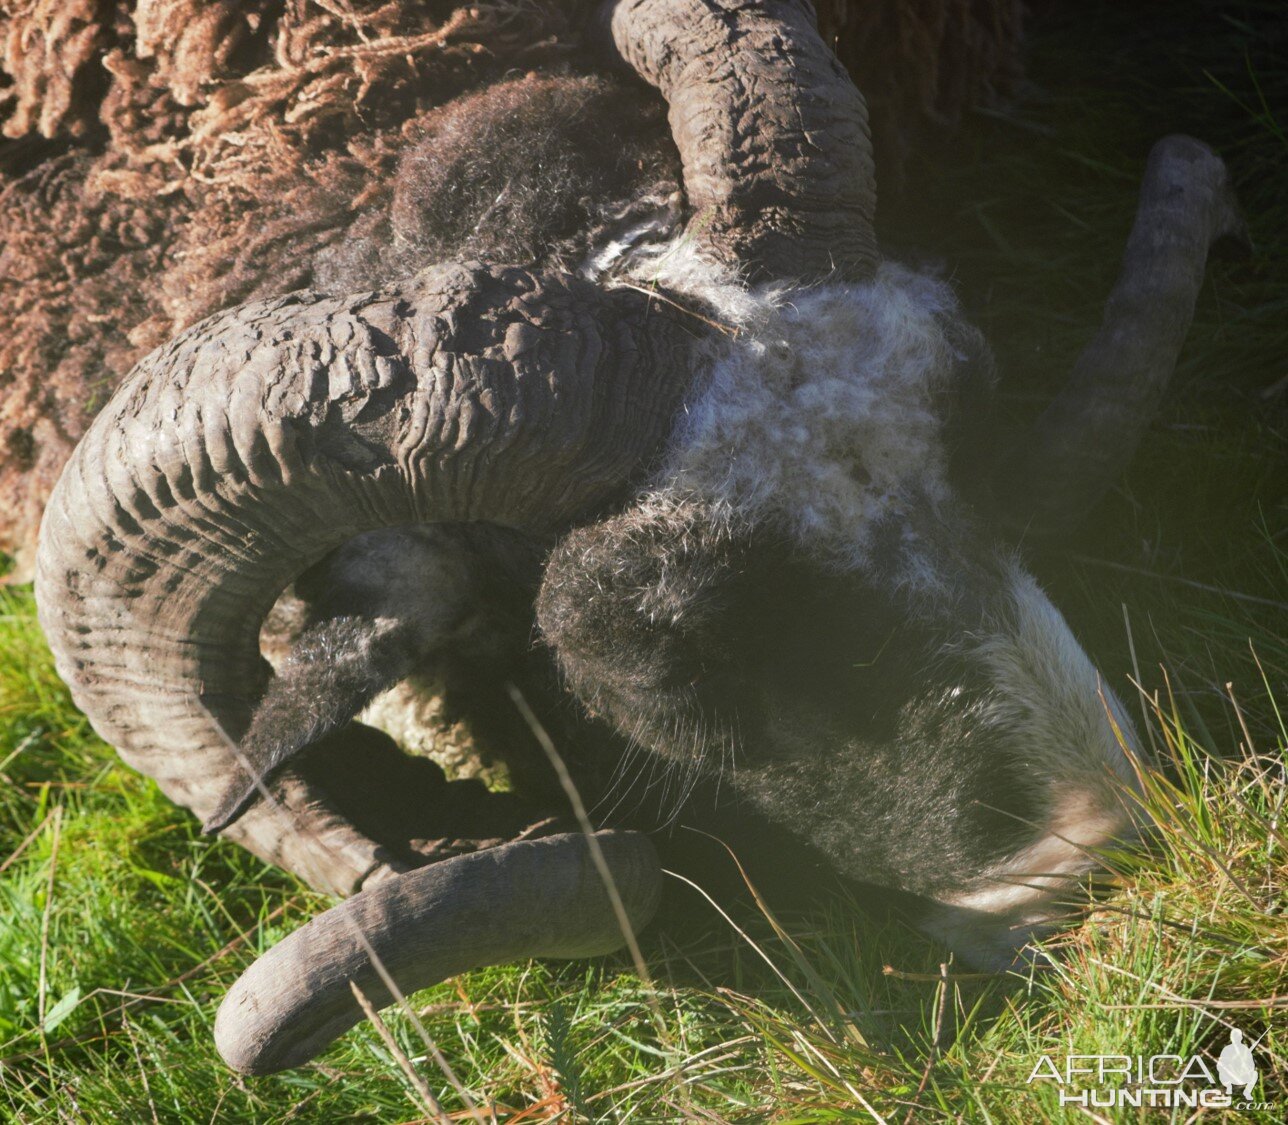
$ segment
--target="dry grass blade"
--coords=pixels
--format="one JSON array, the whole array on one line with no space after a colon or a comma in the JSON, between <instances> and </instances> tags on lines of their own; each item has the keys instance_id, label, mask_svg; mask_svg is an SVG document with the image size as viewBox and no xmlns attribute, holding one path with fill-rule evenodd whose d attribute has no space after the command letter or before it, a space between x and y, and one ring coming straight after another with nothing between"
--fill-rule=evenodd
<instances>
[{"instance_id":1,"label":"dry grass blade","mask_svg":"<svg viewBox=\"0 0 1288 1125\"><path fill-rule=\"evenodd\" d=\"M38 838L48 825L54 813L50 812L35 828L30 831L10 854L0 865L0 876L13 864L17 861L32 843Z\"/></svg>"},{"instance_id":2,"label":"dry grass blade","mask_svg":"<svg viewBox=\"0 0 1288 1125\"><path fill-rule=\"evenodd\" d=\"M1267 607L1288 613L1288 603L1279 600L1252 595L1175 575L1163 573L1108 560L1100 559L1079 554L1070 556L1079 563L1110 570L1147 577L1162 582L1168 582L1243 602Z\"/></svg>"},{"instance_id":3,"label":"dry grass blade","mask_svg":"<svg viewBox=\"0 0 1288 1125\"><path fill-rule=\"evenodd\" d=\"M1197 1000L1178 995L1157 981L1146 979L1124 967L1110 964L1094 957L1087 957L1088 962L1109 973L1129 978L1137 982L1143 987L1162 995L1173 1005L1188 1008L1201 1014L1211 1021L1223 1026L1228 1030L1236 1030L1235 1025L1218 1015L1214 1015L1210 1009L1219 1010L1230 1010L1224 1005L1213 1005L1204 1000ZM1271 1054L1280 1067L1288 1066L1288 1061Z\"/></svg>"},{"instance_id":4,"label":"dry grass blade","mask_svg":"<svg viewBox=\"0 0 1288 1125\"><path fill-rule=\"evenodd\" d=\"M131 1022L127 1019L122 1023L129 1039L136 1063L145 1097L146 1097L153 1125L160 1125L156 1105L153 1097L146 1067L143 1061L133 1029Z\"/></svg>"},{"instance_id":5,"label":"dry grass blade","mask_svg":"<svg viewBox=\"0 0 1288 1125\"><path fill-rule=\"evenodd\" d=\"M669 1044L670 1032L655 994L656 990L615 880L605 858L581 795L553 741L518 688L509 682L507 690L513 702L540 745L556 774L587 841L593 861L602 881L637 973L647 989L647 995L662 1042Z\"/></svg>"},{"instance_id":6,"label":"dry grass blade","mask_svg":"<svg viewBox=\"0 0 1288 1125\"><path fill-rule=\"evenodd\" d=\"M1269 998L1244 1001L1203 1000L1188 1002L1183 1006L1219 1010L1256 1010L1288 1008L1288 996L1274 996ZM1173 1010L1177 1003L1136 1003L1134 1004L1106 1004L1102 1006L1107 1010L1129 1010L1142 1009Z\"/></svg>"},{"instance_id":7,"label":"dry grass blade","mask_svg":"<svg viewBox=\"0 0 1288 1125\"><path fill-rule=\"evenodd\" d=\"M153 995L135 995L123 1000L119 1006L100 1015L100 1025L117 1018L125 1019L131 1009L141 1003L149 1001L162 1002L168 998L154 994L169 991L201 976L215 964L247 942L255 931L251 929L240 933L229 941L214 954L181 973L153 987ZM43 1052L31 1052L0 1057L0 1066L13 1065L44 1054L107 1039L112 1035L112 1029L102 1027L98 1030L63 1038L46 1044ZM292 898L267 914L260 923L261 927L275 921L299 905L299 898ZM82 1002L86 1002L96 995L128 995L114 990L100 988L92 990L83 997Z\"/></svg>"},{"instance_id":8,"label":"dry grass blade","mask_svg":"<svg viewBox=\"0 0 1288 1125\"><path fill-rule=\"evenodd\" d=\"M835 1041L830 1030L801 991L777 965L764 949L725 911L705 889L681 874L669 870L664 873L686 884L699 893L721 916L773 972L828 1036Z\"/></svg>"},{"instance_id":9,"label":"dry grass blade","mask_svg":"<svg viewBox=\"0 0 1288 1125\"><path fill-rule=\"evenodd\" d=\"M726 851L738 869L740 876L752 895L757 907L773 929L775 934L787 948L797 966L805 976L813 990L827 1003L834 1018L844 1030L846 1036L854 1046L866 1050L870 1046L855 1024L845 1016L845 1008L837 1000L832 991L818 973L799 944L780 922L750 877L738 857L725 841L696 829L690 829L719 843Z\"/></svg>"},{"instance_id":10,"label":"dry grass blade","mask_svg":"<svg viewBox=\"0 0 1288 1125\"><path fill-rule=\"evenodd\" d=\"M390 1031L359 986L350 980L350 987L357 1002L422 1101L426 1109L443 1125L450 1125L450 1119L422 1076L418 1073L408 1057L398 1044Z\"/></svg>"}]
</instances>

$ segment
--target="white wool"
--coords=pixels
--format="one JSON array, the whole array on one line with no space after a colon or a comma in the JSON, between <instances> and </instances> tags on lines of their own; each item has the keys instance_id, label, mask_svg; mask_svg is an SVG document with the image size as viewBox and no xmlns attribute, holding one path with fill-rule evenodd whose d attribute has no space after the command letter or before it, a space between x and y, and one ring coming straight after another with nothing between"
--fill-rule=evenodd
<instances>
[{"instance_id":1,"label":"white wool","mask_svg":"<svg viewBox=\"0 0 1288 1125\"><path fill-rule=\"evenodd\" d=\"M1121 740L1131 738L1132 725L1120 700L1101 677L1054 606L1031 576L1013 563L1009 579L1011 605L995 632L978 639L973 649L988 671L995 687L986 721L996 726L1014 731L1022 743L1027 766L1044 781L1099 794L1104 805L1118 803L1122 787L1134 785L1136 773Z\"/></svg>"},{"instance_id":2,"label":"white wool","mask_svg":"<svg viewBox=\"0 0 1288 1125\"><path fill-rule=\"evenodd\" d=\"M950 375L954 353L944 323L956 315L956 302L948 285L893 263L882 263L871 282L749 288L703 259L683 240L634 270L634 277L704 302L728 331L713 341L707 367L686 404L657 485L697 493L783 531L824 560L846 569L864 565L874 519L917 495L938 503L947 497L942 413L935 400Z\"/></svg>"},{"instance_id":3,"label":"white wool","mask_svg":"<svg viewBox=\"0 0 1288 1125\"><path fill-rule=\"evenodd\" d=\"M1121 702L1103 682L1064 621L1032 577L1013 564L1009 578L1009 605L990 631L970 644L975 656L982 661L993 684L981 722L1010 733L1017 762L1012 784L1031 786L1044 795L1046 805L1037 837L940 900L942 905L924 920L922 929L949 942L976 964L1005 967L1031 936L1067 916L1069 898L1080 876L1100 867L1102 850L1131 839L1138 829L1137 805L1131 794L1139 789L1131 723Z\"/></svg>"},{"instance_id":4,"label":"white wool","mask_svg":"<svg viewBox=\"0 0 1288 1125\"><path fill-rule=\"evenodd\" d=\"M1030 960L1036 952L1026 944L1069 920L1079 878L1101 866L1101 854L1132 835L1132 816L1123 799L1108 805L1075 786L1056 791L1044 833L1026 847L986 871L963 888L945 894L919 924L923 931L949 945L976 967L1001 971L1012 967L1018 959Z\"/></svg>"}]
</instances>

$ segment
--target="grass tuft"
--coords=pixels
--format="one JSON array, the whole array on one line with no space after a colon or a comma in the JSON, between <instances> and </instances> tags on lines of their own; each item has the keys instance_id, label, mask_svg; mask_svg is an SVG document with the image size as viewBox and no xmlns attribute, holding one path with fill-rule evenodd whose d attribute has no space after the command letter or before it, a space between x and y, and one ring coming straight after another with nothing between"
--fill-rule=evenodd
<instances>
[{"instance_id":1,"label":"grass tuft","mask_svg":"<svg viewBox=\"0 0 1288 1125\"><path fill-rule=\"evenodd\" d=\"M820 1121L1063 1120L1056 1085L1029 1080L1039 1059L1078 1054L1198 1054L1212 1061L1234 1026L1257 1044L1264 1101L1287 1104L1288 927L1285 923L1284 728L1270 741L1215 748L1194 737L1175 692L1147 700L1160 763L1144 774L1143 810L1153 829L1145 848L1113 856L1114 884L1081 928L1041 948L1026 974L992 976L961 972L895 920L873 923L846 901L827 901L808 919L780 919L769 906L729 923L712 911L712 925L676 946L655 933L644 944L653 983L642 982L624 958L587 964L506 966L474 972L413 997L415 1011L484 1118L516 1122L725 1120ZM242 1080L226 1072L213 1051L211 1024L221 994L255 956L320 908L322 901L223 842L207 840L147 782L125 770L85 728L49 667L28 595L5 593L1 675L5 732L0 909L0 1116L37 1122L55 1105L66 1119L163 1121L436 1120L440 1103L459 1120L463 1105L408 1018L394 1010L348 1036L311 1067L273 1078ZM1244 704L1227 700L1232 727L1247 731ZM1282 1121L1278 1109L1244 1113L1248 1121Z\"/></svg>"}]
</instances>

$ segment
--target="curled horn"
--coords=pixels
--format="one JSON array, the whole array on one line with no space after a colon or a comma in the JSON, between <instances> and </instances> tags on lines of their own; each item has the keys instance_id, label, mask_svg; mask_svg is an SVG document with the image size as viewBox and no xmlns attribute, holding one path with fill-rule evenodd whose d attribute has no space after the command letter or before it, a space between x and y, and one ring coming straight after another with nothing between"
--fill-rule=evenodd
<instances>
[{"instance_id":1,"label":"curled horn","mask_svg":"<svg viewBox=\"0 0 1288 1125\"><path fill-rule=\"evenodd\" d=\"M77 704L129 764L156 779L168 796L206 819L240 769L234 749L268 677L258 649L260 625L283 587L353 535L377 528L418 522L484 520L540 531L554 530L625 487L664 437L692 367L689 332L630 291L607 293L576 279L542 280L524 271L445 267L379 293L334 299L306 292L238 307L196 326L141 362L93 424L56 485L42 525L36 589L41 623ZM388 855L334 811L325 794L297 775L281 794L282 809L263 801L228 831L261 858L295 872L318 889L345 894L396 867Z\"/></svg>"},{"instance_id":2,"label":"curled horn","mask_svg":"<svg viewBox=\"0 0 1288 1125\"><path fill-rule=\"evenodd\" d=\"M240 769L234 751L267 678L257 647L260 624L282 588L316 561L357 533L407 523L480 519L549 533L625 490L663 440L695 367L692 327L628 290L605 292L582 281L448 266L375 294L331 298L305 292L228 310L194 327L141 362L96 420L64 470L45 513L37 562L37 599L60 673L98 732L173 799L207 819ZM863 102L814 29L809 7L791 0L630 0L610 8L613 40L636 69L666 92L696 214L691 228L727 259L781 277L866 269L872 260L871 167ZM391 868L390 857L333 810L327 796L299 777L287 777L282 799L311 831L263 803L230 828L229 836L321 889L348 893Z\"/></svg>"},{"instance_id":3,"label":"curled horn","mask_svg":"<svg viewBox=\"0 0 1288 1125\"><path fill-rule=\"evenodd\" d=\"M1018 450L1002 466L997 488L1019 525L1044 533L1066 533L1078 524L1127 467L1166 390L1191 321L1210 250L1246 251L1247 235L1223 161L1205 143L1176 134L1160 140L1150 153L1120 275L1107 301L1102 325L1076 362L1064 387L1043 413Z\"/></svg>"},{"instance_id":4,"label":"curled horn","mask_svg":"<svg viewBox=\"0 0 1288 1125\"><path fill-rule=\"evenodd\" d=\"M600 11L610 51L668 99L671 131L681 156L686 194L694 213L687 230L712 257L753 277L811 282L833 274L851 280L864 280L876 266L874 166L865 100L817 31L813 7L800 0L609 0Z\"/></svg>"},{"instance_id":5,"label":"curled horn","mask_svg":"<svg viewBox=\"0 0 1288 1125\"><path fill-rule=\"evenodd\" d=\"M378 1009L395 1001L381 969L405 995L469 969L528 957L579 958L611 952L623 944L622 922L613 908L586 836L558 835L534 841L515 842L420 869L368 889L308 922L256 961L233 986L220 1006L215 1025L216 1046L229 1066L245 1074L264 1074L304 1064L364 1017L350 989L353 982ZM602 832L595 835L633 932L650 921L661 896L661 874L651 841L635 832Z\"/></svg>"}]
</instances>

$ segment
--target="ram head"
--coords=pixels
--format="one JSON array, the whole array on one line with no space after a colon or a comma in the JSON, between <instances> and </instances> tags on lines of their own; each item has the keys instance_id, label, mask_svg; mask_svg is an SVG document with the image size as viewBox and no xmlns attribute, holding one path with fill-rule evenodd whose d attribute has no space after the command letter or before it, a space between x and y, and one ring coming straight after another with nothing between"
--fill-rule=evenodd
<instances>
[{"instance_id":1,"label":"ram head","mask_svg":"<svg viewBox=\"0 0 1288 1125\"><path fill-rule=\"evenodd\" d=\"M819 36L805 0L611 0L600 12L603 55L664 95L683 188L632 210L567 271L452 260L364 292L299 291L229 309L198 324L141 361L81 442L48 503L36 581L41 621L77 703L125 759L216 830L321 889L354 897L295 934L250 971L224 1004L217 1034L232 1065L257 1072L301 1062L361 1016L346 983L353 978L382 1000L475 964L535 955L583 955L613 948L652 914L661 886L650 837L625 830L518 840L428 866L415 840L443 837L433 785L386 740L351 720L373 697L446 649L469 650L487 675L489 631L506 614L535 632L570 695L617 733L618 765L629 773L660 762L679 793L717 777L723 804L799 839L844 875L918 896L923 927L979 965L1008 965L1110 843L1132 832L1133 734L1124 710L1010 547L1007 528L1058 529L1076 523L1124 468L1171 375L1212 245L1242 235L1222 161L1197 140L1169 136L1151 153L1121 273L1098 331L1036 427L990 466L992 360L946 283L882 258L873 230L874 173L864 99ZM261 624L292 582L308 601L309 619L275 678L260 655ZM513 811L501 838L522 835L526 814Z\"/></svg>"}]
</instances>

